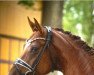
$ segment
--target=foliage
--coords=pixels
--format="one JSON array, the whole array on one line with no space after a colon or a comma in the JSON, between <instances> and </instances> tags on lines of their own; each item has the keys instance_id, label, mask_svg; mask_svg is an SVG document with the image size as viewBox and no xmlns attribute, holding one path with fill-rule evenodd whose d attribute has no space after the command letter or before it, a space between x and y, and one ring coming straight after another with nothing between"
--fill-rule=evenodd
<instances>
[{"instance_id":1,"label":"foliage","mask_svg":"<svg viewBox=\"0 0 94 75\"><path fill-rule=\"evenodd\" d=\"M19 0L18 3L19 4L20 4L29 8L31 8L33 6L35 1L33 0Z\"/></svg>"},{"instance_id":2,"label":"foliage","mask_svg":"<svg viewBox=\"0 0 94 75\"><path fill-rule=\"evenodd\" d=\"M63 13L64 13L63 20L63 28L66 30L70 31L74 34L78 35L82 37L82 39L86 40L90 45L91 42L91 38L94 33L94 28L93 24L94 24L92 20L93 16L92 14L93 10L93 1L87 0L88 1L84 0L86 1L78 0L69 0L65 1Z\"/></svg>"}]
</instances>

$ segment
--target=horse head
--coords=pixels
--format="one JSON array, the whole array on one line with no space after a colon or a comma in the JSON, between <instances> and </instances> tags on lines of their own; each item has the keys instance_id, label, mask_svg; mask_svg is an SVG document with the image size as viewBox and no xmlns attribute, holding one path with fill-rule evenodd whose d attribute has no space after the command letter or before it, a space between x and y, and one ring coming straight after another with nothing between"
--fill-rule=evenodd
<instances>
[{"instance_id":1,"label":"horse head","mask_svg":"<svg viewBox=\"0 0 94 75\"><path fill-rule=\"evenodd\" d=\"M41 27L43 26L39 25L38 21L34 18L34 22L36 23L33 23L28 17L29 24L33 32L33 35L27 40L26 41L25 46L24 44L24 49L22 54L21 57L16 60L11 70L10 71L9 75L19 75L17 74L22 75L28 75L26 74L34 75L32 74L39 75L44 75L48 73L53 70L54 70L53 61L52 57L53 58L51 54L52 54L50 50L55 50L53 49L55 48L50 45L51 44L52 36L51 27ZM54 51L53 53L55 53Z\"/></svg>"},{"instance_id":2,"label":"horse head","mask_svg":"<svg viewBox=\"0 0 94 75\"><path fill-rule=\"evenodd\" d=\"M94 75L94 71L93 73L94 68L93 64L94 62L91 57L91 55L94 55L94 49L88 46L87 45L85 42L81 41L80 37L72 35L70 32L66 32L62 30L62 32L60 29L56 29L49 27L42 27L34 17L34 22L32 22L28 17L29 24L33 32L32 36L26 41L23 52L20 58L17 59L14 64L9 73L9 75L44 75L54 70L58 70L63 72L66 75Z\"/></svg>"}]
</instances>

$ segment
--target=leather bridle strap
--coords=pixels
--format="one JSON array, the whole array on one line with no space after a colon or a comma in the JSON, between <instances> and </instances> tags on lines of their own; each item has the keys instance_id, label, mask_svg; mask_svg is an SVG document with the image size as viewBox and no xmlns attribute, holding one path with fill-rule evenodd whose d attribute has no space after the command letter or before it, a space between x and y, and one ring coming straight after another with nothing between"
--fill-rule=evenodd
<instances>
[{"instance_id":1,"label":"leather bridle strap","mask_svg":"<svg viewBox=\"0 0 94 75\"><path fill-rule=\"evenodd\" d=\"M36 60L35 61L32 66L33 69L35 69L39 62L44 52L49 45L51 41L52 34L51 31L51 27L47 28L49 27L46 27L48 34L47 32L46 42L43 48L38 55Z\"/></svg>"},{"instance_id":2,"label":"leather bridle strap","mask_svg":"<svg viewBox=\"0 0 94 75\"><path fill-rule=\"evenodd\" d=\"M47 35L45 44L41 51L38 53L37 57L34 62L32 66L31 66L21 59L19 58L16 60L14 64L16 65L16 69L19 70L18 72L20 72L19 74L22 75L24 74L22 74L19 69L18 65L25 67L25 68L29 70L23 75L27 75L26 74L30 72L33 73L33 75L34 75L34 73L36 67L39 63L42 56L44 52L49 45L51 41L52 36L51 27L49 27L45 26L45 27L47 30Z\"/></svg>"}]
</instances>

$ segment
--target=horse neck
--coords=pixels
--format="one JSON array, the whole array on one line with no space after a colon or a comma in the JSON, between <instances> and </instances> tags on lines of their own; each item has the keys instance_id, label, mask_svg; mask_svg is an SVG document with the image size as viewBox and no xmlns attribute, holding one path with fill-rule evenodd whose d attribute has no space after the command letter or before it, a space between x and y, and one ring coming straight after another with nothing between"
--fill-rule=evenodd
<instances>
[{"instance_id":1,"label":"horse neck","mask_svg":"<svg viewBox=\"0 0 94 75\"><path fill-rule=\"evenodd\" d=\"M63 33L60 33L56 31L53 30L52 32L53 34L53 38L52 42L53 40L53 45L54 45L57 51L56 50L57 54L57 57L59 60L58 64L57 62L57 68L60 68L58 69L62 68L61 71L64 71L62 72L66 74L64 75L94 75L94 71L93 73L94 69L94 67L91 66L94 66L93 64L91 64L90 58L87 53L86 54L84 50L82 50L73 44L71 40L70 41L69 37L65 37L67 36ZM58 66L59 65L63 66L62 67Z\"/></svg>"}]
</instances>

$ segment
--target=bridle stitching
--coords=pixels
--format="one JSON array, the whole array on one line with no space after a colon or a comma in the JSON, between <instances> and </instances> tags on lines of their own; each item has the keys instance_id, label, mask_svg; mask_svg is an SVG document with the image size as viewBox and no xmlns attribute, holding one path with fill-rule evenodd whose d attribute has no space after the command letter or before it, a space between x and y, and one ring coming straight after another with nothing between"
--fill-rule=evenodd
<instances>
[{"instance_id":1,"label":"bridle stitching","mask_svg":"<svg viewBox=\"0 0 94 75\"><path fill-rule=\"evenodd\" d=\"M31 68L31 66L21 59L19 58L16 61L19 61L20 59L21 63L17 63L17 62L15 62L14 64L17 64L22 66L29 70L30 72L32 68ZM22 62L29 66L28 67L21 64ZM28 67L30 67L29 69ZM30 69L31 68L31 69Z\"/></svg>"},{"instance_id":2,"label":"bridle stitching","mask_svg":"<svg viewBox=\"0 0 94 75\"><path fill-rule=\"evenodd\" d=\"M46 39L44 38L36 38L32 40L30 39L31 40L26 40L26 44L29 43L31 44L32 42L38 40L42 40L46 41Z\"/></svg>"}]
</instances>

